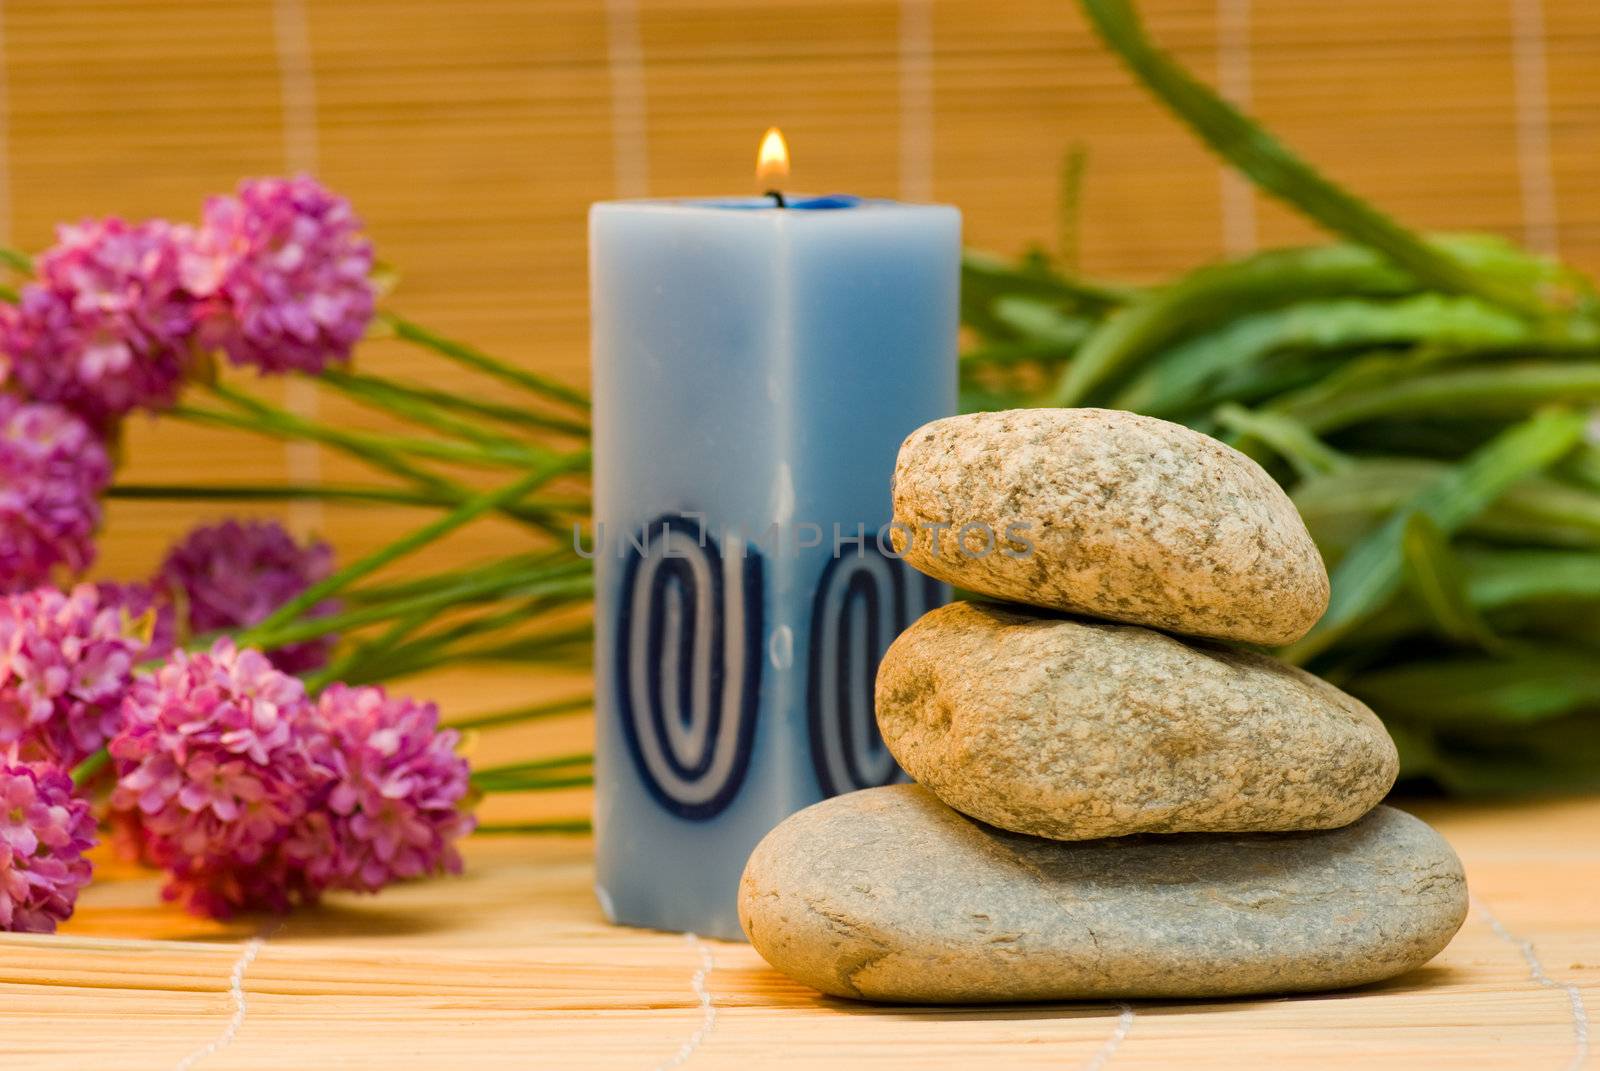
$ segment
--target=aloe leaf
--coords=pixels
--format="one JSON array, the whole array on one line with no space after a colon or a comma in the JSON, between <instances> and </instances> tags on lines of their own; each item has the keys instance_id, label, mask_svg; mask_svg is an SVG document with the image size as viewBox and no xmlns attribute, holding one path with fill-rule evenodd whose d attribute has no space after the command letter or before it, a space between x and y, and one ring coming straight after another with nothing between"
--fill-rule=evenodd
<instances>
[{"instance_id":1,"label":"aloe leaf","mask_svg":"<svg viewBox=\"0 0 1600 1071\"><path fill-rule=\"evenodd\" d=\"M1442 635L1459 643L1488 650L1497 650L1502 644L1473 605L1461 564L1439 526L1426 514L1412 513L1407 520L1400 539L1405 585Z\"/></svg>"},{"instance_id":2,"label":"aloe leaf","mask_svg":"<svg viewBox=\"0 0 1600 1071\"><path fill-rule=\"evenodd\" d=\"M1342 393L1289 401L1273 408L1303 422L1311 429L1321 433L1381 417L1445 414L1452 416L1517 416L1541 405L1600 401L1600 362L1526 363L1476 368L1444 370L1373 384Z\"/></svg>"},{"instance_id":3,"label":"aloe leaf","mask_svg":"<svg viewBox=\"0 0 1600 1071\"><path fill-rule=\"evenodd\" d=\"M1443 533L1452 533L1494 501L1504 490L1526 475L1543 470L1573 448L1583 434L1584 420L1579 414L1559 409L1540 412L1527 421L1512 427L1424 487L1402 508L1352 549L1333 573L1331 602L1325 615L1309 635L1284 652L1291 661L1302 661L1327 649L1355 629L1395 593L1401 578L1400 544L1411 513L1427 515Z\"/></svg>"},{"instance_id":4,"label":"aloe leaf","mask_svg":"<svg viewBox=\"0 0 1600 1071\"><path fill-rule=\"evenodd\" d=\"M1461 558L1468 575L1469 594L1476 605L1490 609L1531 600L1549 601L1600 600L1600 554L1579 551L1534 549L1471 549L1462 552Z\"/></svg>"},{"instance_id":5,"label":"aloe leaf","mask_svg":"<svg viewBox=\"0 0 1600 1071\"><path fill-rule=\"evenodd\" d=\"M961 354L960 363L963 372L970 372L985 368L1001 368L1040 363L1057 363L1072 358L1072 347L1047 339L1014 340L991 342Z\"/></svg>"},{"instance_id":6,"label":"aloe leaf","mask_svg":"<svg viewBox=\"0 0 1600 1071\"><path fill-rule=\"evenodd\" d=\"M1222 426L1236 433L1253 437L1267 444L1288 461L1302 479L1338 472L1351 466L1351 459L1328 446L1294 419L1270 412L1253 412L1236 405L1225 405L1218 408L1216 418Z\"/></svg>"},{"instance_id":7,"label":"aloe leaf","mask_svg":"<svg viewBox=\"0 0 1600 1071\"><path fill-rule=\"evenodd\" d=\"M1007 295L997 299L991 307L995 318L1020 337L1057 346L1069 351L1083 341L1096 325L1096 321L1064 312L1057 305L1022 295Z\"/></svg>"},{"instance_id":8,"label":"aloe leaf","mask_svg":"<svg viewBox=\"0 0 1600 1071\"><path fill-rule=\"evenodd\" d=\"M1040 258L1029 257L1018 264L981 251L968 250L962 255L962 316L970 322L984 320L990 303L1005 296L1024 296L1054 303L1071 310L1097 316L1124 303L1136 292L1132 288L1071 278L1056 272ZM977 322L972 325L983 330L983 323Z\"/></svg>"},{"instance_id":9,"label":"aloe leaf","mask_svg":"<svg viewBox=\"0 0 1600 1071\"><path fill-rule=\"evenodd\" d=\"M1428 775L1435 769L1439 758L1437 749L1431 734L1427 729L1391 718L1385 718L1385 727L1396 746L1400 764L1399 778L1418 778Z\"/></svg>"},{"instance_id":10,"label":"aloe leaf","mask_svg":"<svg viewBox=\"0 0 1600 1071\"><path fill-rule=\"evenodd\" d=\"M1420 237L1329 180L1257 124L1196 79L1150 42L1129 0L1079 0L1093 25L1108 45L1152 93L1223 158L1263 190L1282 199L1329 230L1378 251L1418 279L1448 292L1471 294L1526 314L1541 315L1545 308L1532 291L1477 273L1456 259L1426 244Z\"/></svg>"},{"instance_id":11,"label":"aloe leaf","mask_svg":"<svg viewBox=\"0 0 1600 1071\"><path fill-rule=\"evenodd\" d=\"M1506 634L1526 635L1540 631L1542 622L1548 618L1555 632L1575 643L1580 641L1590 621L1600 624L1600 555L1580 551L1463 548L1456 552L1465 585L1465 595L1474 613ZM1394 600L1364 622L1359 634L1359 642L1372 650L1391 648L1399 638L1428 631L1431 619L1417 600Z\"/></svg>"},{"instance_id":12,"label":"aloe leaf","mask_svg":"<svg viewBox=\"0 0 1600 1071\"><path fill-rule=\"evenodd\" d=\"M1529 340L1534 333L1527 322L1481 300L1426 293L1391 303L1347 298L1307 301L1242 317L1216 330L1190 338L1166 351L1113 399L1113 406L1159 416L1189 407L1229 376L1279 350L1343 350L1387 344L1424 342L1454 348L1500 346Z\"/></svg>"},{"instance_id":13,"label":"aloe leaf","mask_svg":"<svg viewBox=\"0 0 1600 1071\"><path fill-rule=\"evenodd\" d=\"M1591 651L1547 647L1497 656L1485 655L1434 660L1419 660L1354 677L1346 687L1378 711L1393 711L1402 718L1436 726L1460 726L1478 724L1521 725L1555 718L1600 705L1600 662Z\"/></svg>"},{"instance_id":14,"label":"aloe leaf","mask_svg":"<svg viewBox=\"0 0 1600 1071\"><path fill-rule=\"evenodd\" d=\"M1088 338L1056 387L1050 405L1077 405L1108 396L1113 388L1171 347L1244 316L1301 302L1321 299L1398 298L1425 292L1428 287L1366 247L1340 244L1263 251L1234 261L1202 266L1167 285L1136 293ZM1530 285L1551 275L1552 266L1495 237L1471 234L1430 235L1428 245L1481 273L1519 285Z\"/></svg>"},{"instance_id":15,"label":"aloe leaf","mask_svg":"<svg viewBox=\"0 0 1600 1071\"><path fill-rule=\"evenodd\" d=\"M1312 298L1345 295L1396 296L1417 291L1416 281L1369 250L1346 244L1266 251L1236 261L1200 267L1164 287L1140 294L1108 318L1086 341L1056 387L1051 404L1066 406L1081 405L1093 399L1095 393L1182 339L1248 313Z\"/></svg>"}]
</instances>

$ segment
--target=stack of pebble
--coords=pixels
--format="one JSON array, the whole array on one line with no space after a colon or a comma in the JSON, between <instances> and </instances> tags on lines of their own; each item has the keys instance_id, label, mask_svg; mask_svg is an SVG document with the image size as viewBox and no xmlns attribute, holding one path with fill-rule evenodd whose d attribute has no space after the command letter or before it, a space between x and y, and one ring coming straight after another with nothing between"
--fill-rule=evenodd
<instances>
[{"instance_id":1,"label":"stack of pebble","mask_svg":"<svg viewBox=\"0 0 1600 1071\"><path fill-rule=\"evenodd\" d=\"M1253 460L1182 426L1122 412L1083 409L976 414L933 422L905 440L894 477L896 532L911 565L981 596L1018 603L958 602L929 613L896 640L878 670L877 717L888 747L917 784L870 789L825 801L791 817L759 844L740 883L740 921L756 949L780 971L829 994L889 1001L964 1002L1123 997L1200 997L1326 989L1377 981L1422 965L1444 947L1466 917L1467 891L1459 861L1441 836L1410 815L1379 805L1398 772L1395 746L1369 708L1316 677L1236 644L1271 646L1298 640L1327 609L1326 569L1290 500Z\"/></svg>"}]
</instances>

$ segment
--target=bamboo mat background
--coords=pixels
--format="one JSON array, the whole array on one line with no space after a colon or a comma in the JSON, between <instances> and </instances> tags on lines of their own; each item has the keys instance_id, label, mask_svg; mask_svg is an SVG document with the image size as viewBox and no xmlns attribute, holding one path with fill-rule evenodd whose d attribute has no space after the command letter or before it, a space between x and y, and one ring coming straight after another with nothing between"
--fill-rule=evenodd
<instances>
[{"instance_id":1,"label":"bamboo mat background","mask_svg":"<svg viewBox=\"0 0 1600 1071\"><path fill-rule=\"evenodd\" d=\"M193 216L202 197L248 175L309 169L355 199L384 258L404 273L392 305L416 318L528 365L581 382L586 378L585 207L607 197L746 192L758 135L779 123L794 146L796 187L945 200L963 207L972 244L1010 253L1033 241L1060 244L1059 164L1075 145L1088 160L1074 255L1089 272L1145 280L1250 247L1306 240L1311 231L1233 181L1138 90L1093 39L1068 0L185 0L0 0L0 237L31 250L46 244L55 222L95 214ZM1356 189L1417 226L1495 229L1600 270L1600 8L1586 0L1348 0L1145 0L1156 37ZM350 474L342 463L255 440L138 423L129 432L127 478L143 481ZM112 511L102 571L127 577L147 571L191 510L119 502ZM329 535L348 558L417 521L407 512L305 509L292 519ZM440 367L388 343L367 346L361 359L392 374L437 377ZM519 534L491 526L455 545L458 556L488 549ZM351 423L368 417L325 400L323 414Z\"/></svg>"}]
</instances>

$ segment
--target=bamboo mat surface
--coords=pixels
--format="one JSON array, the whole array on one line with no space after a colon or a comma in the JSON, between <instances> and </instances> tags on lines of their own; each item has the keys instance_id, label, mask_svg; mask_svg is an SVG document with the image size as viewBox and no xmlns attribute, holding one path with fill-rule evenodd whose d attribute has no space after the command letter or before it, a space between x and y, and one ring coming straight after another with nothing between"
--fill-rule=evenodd
<instances>
[{"instance_id":1,"label":"bamboo mat surface","mask_svg":"<svg viewBox=\"0 0 1600 1071\"><path fill-rule=\"evenodd\" d=\"M376 898L341 898L282 920L201 921L158 904L154 877L108 860L61 936L0 935L0 1065L10 1071L87 1069L475 1068L642 1069L663 1068L1100 1068L1575 1068L1590 1017L1600 1011L1600 798L1510 805L1405 804L1445 832L1465 862L1476 904L1462 931L1434 963L1390 983L1349 993L1216 1003L1138 1002L963 1008L890 1008L823 998L774 972L747 946L607 926L593 903L588 838L474 838L464 877L400 886ZM454 676L429 683L456 710L505 706L520 682ZM513 731L508 750L585 747L589 722L582 717ZM487 815L497 819L581 814L588 800L577 792L533 799L490 801ZM542 686L555 695L577 680Z\"/></svg>"}]
</instances>

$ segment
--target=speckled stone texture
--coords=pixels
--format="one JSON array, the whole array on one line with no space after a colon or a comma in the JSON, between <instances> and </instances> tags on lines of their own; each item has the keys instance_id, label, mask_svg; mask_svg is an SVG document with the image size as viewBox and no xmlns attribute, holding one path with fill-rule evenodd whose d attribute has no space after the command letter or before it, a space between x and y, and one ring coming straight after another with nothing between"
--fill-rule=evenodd
<instances>
[{"instance_id":1,"label":"speckled stone texture","mask_svg":"<svg viewBox=\"0 0 1600 1071\"><path fill-rule=\"evenodd\" d=\"M1328 606L1329 582L1320 554L1288 497L1255 462L1224 444L1176 424L1125 412L1095 409L1037 409L963 415L932 422L907 437L900 450L893 483L894 545L922 572L983 595L1191 634L1268 645L1290 644L1306 633ZM1010 534L1008 525L1032 526Z\"/></svg>"},{"instance_id":2,"label":"speckled stone texture","mask_svg":"<svg viewBox=\"0 0 1600 1071\"><path fill-rule=\"evenodd\" d=\"M1004 829L1069 840L1152 832L1221 832L1325 829L1350 824L1381 801L1399 772L1396 748L1377 717L1366 706L1318 678L1265 656L1145 629L990 603L954 603L928 613L896 639L880 664L876 693L877 720L888 747L906 772L955 809Z\"/></svg>"},{"instance_id":3,"label":"speckled stone texture","mask_svg":"<svg viewBox=\"0 0 1600 1071\"><path fill-rule=\"evenodd\" d=\"M740 920L755 949L782 973L828 994L891 1002L958 1003L1153 997L1212 997L1340 988L1377 981L1419 967L1443 948L1465 919L1468 893L1460 863L1447 843L1419 819L1382 806L1352 826L1325 832L1143 837L1076 843L1043 840L991 829L956 814L918 785L897 785L838 796L793 815L760 842L745 871L740 888Z\"/></svg>"}]
</instances>

